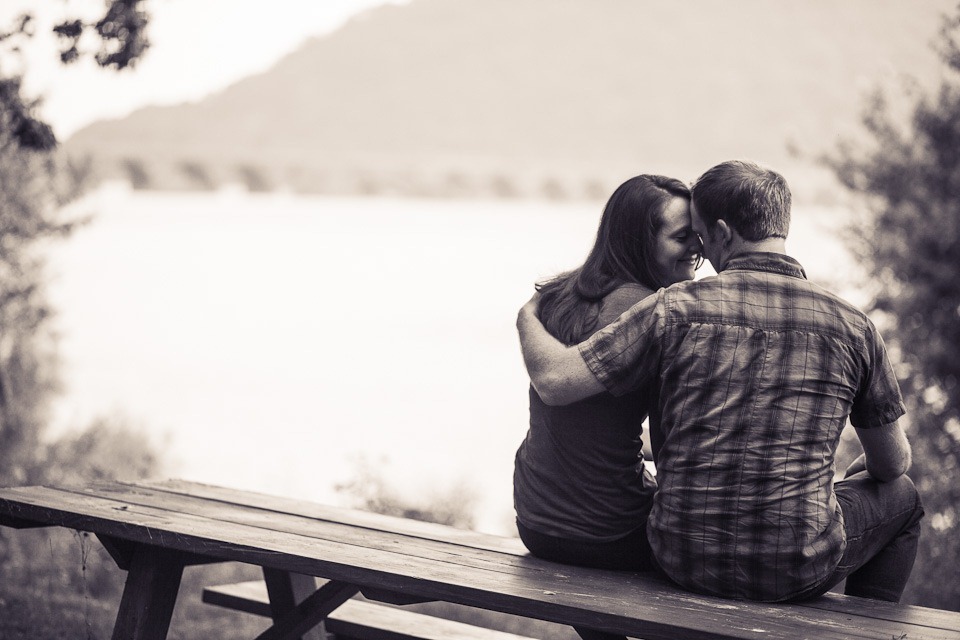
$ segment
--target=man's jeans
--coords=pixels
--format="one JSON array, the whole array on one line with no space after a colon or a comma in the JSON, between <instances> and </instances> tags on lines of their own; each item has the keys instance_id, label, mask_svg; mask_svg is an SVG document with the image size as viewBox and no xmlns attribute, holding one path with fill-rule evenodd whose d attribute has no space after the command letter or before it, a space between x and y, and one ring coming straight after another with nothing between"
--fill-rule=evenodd
<instances>
[{"instance_id":1,"label":"man's jeans","mask_svg":"<svg viewBox=\"0 0 960 640\"><path fill-rule=\"evenodd\" d=\"M919 495L911 479L905 475L889 482L880 482L874 479L864 470L834 484L835 491L844 516L847 544L839 565L833 575L814 595L820 595L846 578L845 594L898 603L911 572L916 556L923 512Z\"/></svg>"}]
</instances>

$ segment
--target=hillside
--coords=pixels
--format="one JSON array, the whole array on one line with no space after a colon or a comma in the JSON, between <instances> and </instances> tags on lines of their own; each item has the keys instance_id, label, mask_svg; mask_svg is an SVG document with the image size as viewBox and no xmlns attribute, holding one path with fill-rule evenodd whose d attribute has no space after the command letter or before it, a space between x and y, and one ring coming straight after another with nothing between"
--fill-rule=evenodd
<instances>
[{"instance_id":1,"label":"hillside","mask_svg":"<svg viewBox=\"0 0 960 640\"><path fill-rule=\"evenodd\" d=\"M671 173L689 181L710 164L732 157L749 157L802 173L806 164L789 150L818 154L855 129L865 92L906 72L928 83L940 69L930 45L939 25L939 13L951 10L956 0L807 0L803 2L675 0L412 0L409 5L380 7L358 17L331 35L311 40L267 72L246 79L198 103L143 109L122 120L96 123L76 133L65 145L71 155L92 157L102 175L127 177L137 186L158 188L210 188L236 181L252 189L287 188L299 191L346 193L411 193L423 195L498 195L599 196L625 176L645 171Z\"/></svg>"}]
</instances>

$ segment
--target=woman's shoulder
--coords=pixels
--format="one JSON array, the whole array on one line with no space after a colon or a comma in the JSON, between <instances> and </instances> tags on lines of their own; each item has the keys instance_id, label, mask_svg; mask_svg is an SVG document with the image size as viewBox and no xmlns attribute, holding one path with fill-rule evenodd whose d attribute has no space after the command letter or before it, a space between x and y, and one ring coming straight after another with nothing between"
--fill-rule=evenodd
<instances>
[{"instance_id":1,"label":"woman's shoulder","mask_svg":"<svg viewBox=\"0 0 960 640\"><path fill-rule=\"evenodd\" d=\"M616 320L620 315L645 298L655 293L653 289L638 283L624 283L609 293L602 301L598 324L602 327Z\"/></svg>"}]
</instances>

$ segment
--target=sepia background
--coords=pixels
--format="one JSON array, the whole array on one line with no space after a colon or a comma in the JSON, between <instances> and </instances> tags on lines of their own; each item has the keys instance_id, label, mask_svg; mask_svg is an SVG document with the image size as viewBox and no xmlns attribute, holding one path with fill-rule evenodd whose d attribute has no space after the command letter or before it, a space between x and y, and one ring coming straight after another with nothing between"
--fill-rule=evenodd
<instances>
[{"instance_id":1,"label":"sepia background","mask_svg":"<svg viewBox=\"0 0 960 640\"><path fill-rule=\"evenodd\" d=\"M53 205L58 223L75 225L31 245L32 300L44 313L21 337L37 360L33 387L25 386L22 422L8 449L4 483L54 479L72 473L184 478L321 501L390 509L431 511L463 526L512 535L512 458L527 429L527 384L514 329L515 314L537 281L580 263L590 246L605 199L621 181L640 173L663 173L690 182L711 165L733 158L750 158L782 171L795 194L789 249L813 279L874 313L908 379L917 368L894 308L876 304L892 277L863 255L863 244L889 233L867 219L883 189L859 179L854 150L872 149L881 137L863 116L879 112L909 132L916 105L956 78L939 45L944 21L960 12L955 0L729 1L510 0L304 1L148 0L140 3L148 46L127 69L102 68L94 62L99 40L77 40L77 60L64 65L51 27L75 16L96 20L105 10L101 1L10 1L0 8L0 26L31 10L33 36L2 52L0 76L15 79L27 112L56 138L57 182L68 176L71 187ZM929 606L960 608L956 571L956 496L938 493L926 518L931 542L907 596ZM956 485L960 440L955 366L904 385L924 414L936 413L932 466ZM956 234L937 264L948 276L957 272ZM944 322L956 332L960 308L949 303ZM910 440L927 442L928 434L914 424ZM941 234L956 233L955 208ZM949 588L923 589L932 579Z\"/></svg>"}]
</instances>

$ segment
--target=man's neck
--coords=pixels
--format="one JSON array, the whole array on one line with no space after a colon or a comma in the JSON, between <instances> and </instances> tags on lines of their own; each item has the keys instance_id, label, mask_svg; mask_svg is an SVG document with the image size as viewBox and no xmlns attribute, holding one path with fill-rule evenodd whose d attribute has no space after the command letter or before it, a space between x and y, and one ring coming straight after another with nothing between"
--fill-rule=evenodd
<instances>
[{"instance_id":1,"label":"man's neck","mask_svg":"<svg viewBox=\"0 0 960 640\"><path fill-rule=\"evenodd\" d=\"M724 267L731 258L747 253L758 252L778 253L786 255L785 238L770 237L759 241L748 241L736 236L733 242L731 243L723 261Z\"/></svg>"},{"instance_id":2,"label":"man's neck","mask_svg":"<svg viewBox=\"0 0 960 640\"><path fill-rule=\"evenodd\" d=\"M754 242L748 241L741 241L739 249L736 253L759 252L765 252L786 254L785 239L783 238L772 237L759 241Z\"/></svg>"}]
</instances>

